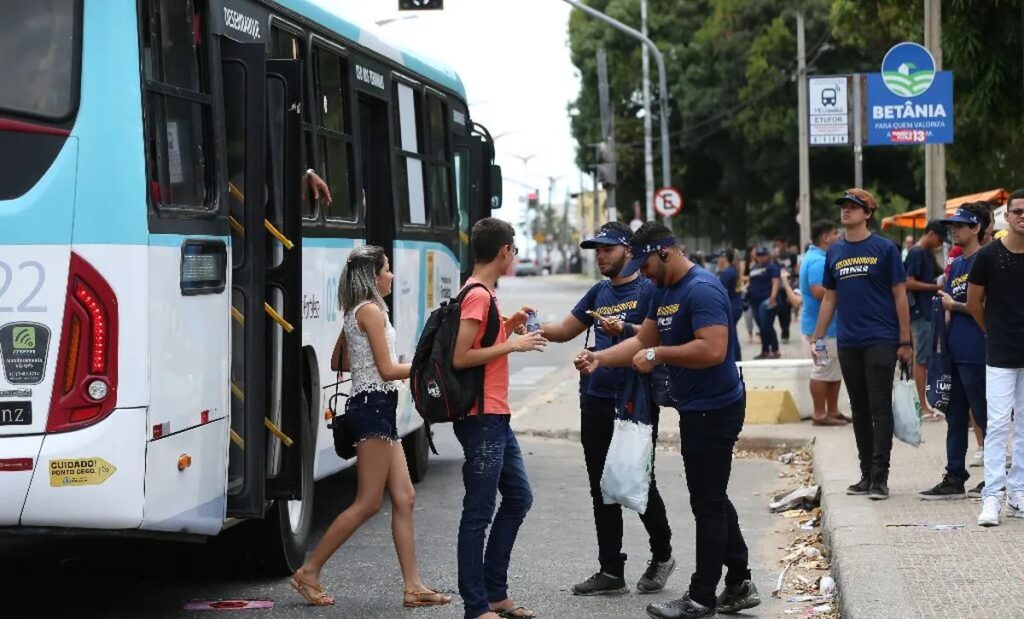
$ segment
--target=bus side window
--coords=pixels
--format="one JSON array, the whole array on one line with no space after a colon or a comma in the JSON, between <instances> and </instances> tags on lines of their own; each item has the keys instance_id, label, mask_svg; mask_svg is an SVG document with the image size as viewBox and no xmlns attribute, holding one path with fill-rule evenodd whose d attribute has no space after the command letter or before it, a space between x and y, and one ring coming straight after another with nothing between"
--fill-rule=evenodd
<instances>
[{"instance_id":1,"label":"bus side window","mask_svg":"<svg viewBox=\"0 0 1024 619\"><path fill-rule=\"evenodd\" d=\"M207 212L214 206L213 176L210 123L211 103L206 62L206 41L202 18L204 11L197 0L145 0L141 3L142 37L142 59L144 79L144 109L150 203L158 210L170 209Z\"/></svg>"},{"instance_id":2,"label":"bus side window","mask_svg":"<svg viewBox=\"0 0 1024 619\"><path fill-rule=\"evenodd\" d=\"M396 82L394 91L397 129L396 133L399 137L396 156L397 164L396 177L398 185L398 199L402 223L418 226L429 226L424 183L424 141L421 134L420 123L423 94L404 83Z\"/></svg>"},{"instance_id":3,"label":"bus side window","mask_svg":"<svg viewBox=\"0 0 1024 619\"><path fill-rule=\"evenodd\" d=\"M319 147L320 165L316 168L326 173L325 179L332 193L332 202L325 212L327 219L352 222L356 220L354 193L354 159L346 58L318 45L314 50L314 72L316 120L316 137Z\"/></svg>"},{"instance_id":4,"label":"bus side window","mask_svg":"<svg viewBox=\"0 0 1024 619\"><path fill-rule=\"evenodd\" d=\"M428 137L427 160L427 183L429 190L429 204L434 216L434 225L439 228L451 229L455 221L454 209L450 194L450 163L448 139L448 111L446 103L440 98L429 93L426 98L427 102L427 131Z\"/></svg>"}]
</instances>

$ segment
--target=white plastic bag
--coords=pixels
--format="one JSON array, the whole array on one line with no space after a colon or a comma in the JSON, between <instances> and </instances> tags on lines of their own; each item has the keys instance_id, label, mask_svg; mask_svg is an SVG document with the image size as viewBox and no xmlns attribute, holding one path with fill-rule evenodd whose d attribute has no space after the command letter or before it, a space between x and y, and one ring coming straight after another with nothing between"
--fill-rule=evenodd
<instances>
[{"instance_id":1,"label":"white plastic bag","mask_svg":"<svg viewBox=\"0 0 1024 619\"><path fill-rule=\"evenodd\" d=\"M908 444L917 447L921 442L921 409L915 382L905 374L893 385L893 402L894 432L895 437Z\"/></svg>"},{"instance_id":2,"label":"white plastic bag","mask_svg":"<svg viewBox=\"0 0 1024 619\"><path fill-rule=\"evenodd\" d=\"M614 431L607 455L600 486L605 504L619 504L643 515L646 511L653 464L653 426L617 418L614 422Z\"/></svg>"}]
</instances>

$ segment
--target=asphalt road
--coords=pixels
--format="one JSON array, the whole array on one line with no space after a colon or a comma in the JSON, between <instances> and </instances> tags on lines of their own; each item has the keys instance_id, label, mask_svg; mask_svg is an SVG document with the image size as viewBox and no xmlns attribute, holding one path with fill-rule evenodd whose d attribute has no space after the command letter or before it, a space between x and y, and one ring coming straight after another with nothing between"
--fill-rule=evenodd
<instances>
[{"instance_id":1,"label":"asphalt road","mask_svg":"<svg viewBox=\"0 0 1024 619\"><path fill-rule=\"evenodd\" d=\"M462 618L460 601L446 608L407 610L401 608L401 581L391 539L389 506L386 500L382 513L357 532L328 565L323 580L339 604L332 608L310 608L290 589L286 580L262 575L230 534L203 544L130 540L32 539L0 540L0 617L195 617L198 613L182 609L188 601L233 598L274 600L273 610L233 611L238 616L381 618L398 617ZM651 596L630 595L613 598L577 598L568 593L571 586L596 571L596 544L581 447L570 442L528 438L522 441L536 502L520 533L510 570L511 595L547 617L608 618L643 617L645 604L680 596L685 590L693 563L693 527L679 454L662 450L657 457L658 478L673 526L675 553L679 566L665 593ZM437 428L439 456L432 456L430 472L417 489L417 536L420 568L428 585L453 592L457 589L455 539L462 499L461 451L448 426ZM766 601L755 616L782 616L783 606L769 598L784 537L776 531L780 522L766 511L767 496L778 487L778 463L747 460L735 462L730 490L750 547L755 579ZM512 409L528 404L537 393L573 376L570 363L579 346L555 344L542 353L516 355L512 360ZM559 278L503 281L499 292L505 311L526 302L539 306L543 320L566 312L586 290L587 283ZM350 471L317 483L315 521L317 536L354 498L354 477ZM630 554L626 576L632 588L649 558L646 536L637 516L625 513L625 551Z\"/></svg>"}]
</instances>

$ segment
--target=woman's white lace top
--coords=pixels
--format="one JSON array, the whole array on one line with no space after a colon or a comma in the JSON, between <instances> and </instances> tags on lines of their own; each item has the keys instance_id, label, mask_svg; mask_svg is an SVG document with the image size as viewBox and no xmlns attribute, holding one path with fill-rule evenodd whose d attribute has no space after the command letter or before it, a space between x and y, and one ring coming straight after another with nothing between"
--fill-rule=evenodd
<instances>
[{"instance_id":1,"label":"woman's white lace top","mask_svg":"<svg viewBox=\"0 0 1024 619\"><path fill-rule=\"evenodd\" d=\"M352 380L352 394L371 391L382 392L396 391L399 387L399 381L385 381L380 375L375 363L367 335L359 326L356 319L356 313L362 307L373 302L364 301L353 308L344 318L345 332L350 369ZM386 329L385 333L392 362L396 362L396 332L385 310Z\"/></svg>"}]
</instances>

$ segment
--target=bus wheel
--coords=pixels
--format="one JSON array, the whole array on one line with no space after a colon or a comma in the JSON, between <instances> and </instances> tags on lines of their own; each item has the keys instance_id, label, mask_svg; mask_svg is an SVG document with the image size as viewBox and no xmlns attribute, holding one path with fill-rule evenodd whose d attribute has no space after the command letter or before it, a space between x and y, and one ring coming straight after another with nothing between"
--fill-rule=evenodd
<instances>
[{"instance_id":1,"label":"bus wheel","mask_svg":"<svg viewBox=\"0 0 1024 619\"><path fill-rule=\"evenodd\" d=\"M413 483L418 483L425 478L429 464L429 449L427 432L430 432L425 424L417 430L406 436L403 440L403 445L410 474L410 477Z\"/></svg>"},{"instance_id":2,"label":"bus wheel","mask_svg":"<svg viewBox=\"0 0 1024 619\"><path fill-rule=\"evenodd\" d=\"M308 403L308 396L303 392L302 402L306 417L309 421L303 430L302 445L302 466L301 499L292 501L286 500L276 500L269 509L264 522L265 546L264 564L267 570L276 574L287 575L293 573L301 566L305 559L307 548L311 540L314 500L314 461L316 450L316 424L312 421Z\"/></svg>"}]
</instances>

